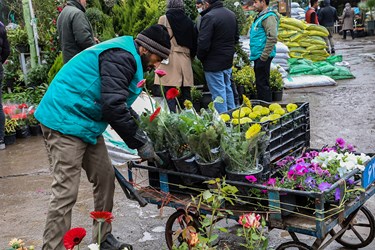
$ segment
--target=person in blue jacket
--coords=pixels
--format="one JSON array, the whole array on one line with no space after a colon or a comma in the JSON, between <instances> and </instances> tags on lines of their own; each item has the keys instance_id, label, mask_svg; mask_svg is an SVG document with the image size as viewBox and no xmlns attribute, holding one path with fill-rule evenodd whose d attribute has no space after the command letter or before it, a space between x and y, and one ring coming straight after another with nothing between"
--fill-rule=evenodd
<instances>
[{"instance_id":1,"label":"person in blue jacket","mask_svg":"<svg viewBox=\"0 0 375 250\"><path fill-rule=\"evenodd\" d=\"M269 0L255 0L253 4L255 11L259 12L252 25L250 32L250 60L254 62L254 69L256 81L257 96L259 100L270 102L272 101L272 96L270 86L270 67L272 59L275 57L276 53L277 34L278 26L278 21L279 19L277 14L268 8Z\"/></svg>"},{"instance_id":2,"label":"person in blue jacket","mask_svg":"<svg viewBox=\"0 0 375 250\"><path fill-rule=\"evenodd\" d=\"M143 89L137 87L137 83L142 80L144 71L158 66L162 60L168 58L170 51L170 40L167 29L161 25L154 25L138 34L135 40L130 36L121 36L93 46L74 56L58 73L50 85L35 113L35 117L41 122L44 137L51 156L53 171L52 196L49 205L46 224L43 239L43 250L52 249L64 250L62 241L64 234L70 229L72 209L77 198L81 172L82 167L86 172L88 179L93 185L94 211L112 211L115 182L115 176L102 135L109 123L118 134L130 148L137 149L140 157L146 160L151 160L156 156L151 142L142 130L137 125L138 114L130 107ZM111 224L104 222L101 229L103 235L100 248L113 250L127 248L132 249L131 245L119 242L111 233ZM95 221L93 229L93 242L97 242L98 225Z\"/></svg>"}]
</instances>

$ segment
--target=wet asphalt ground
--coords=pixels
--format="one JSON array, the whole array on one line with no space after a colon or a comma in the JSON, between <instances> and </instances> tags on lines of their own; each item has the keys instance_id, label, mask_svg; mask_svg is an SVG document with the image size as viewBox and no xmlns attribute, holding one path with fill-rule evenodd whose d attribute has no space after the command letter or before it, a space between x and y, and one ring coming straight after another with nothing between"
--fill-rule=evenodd
<instances>
[{"instance_id":1,"label":"wet asphalt ground","mask_svg":"<svg viewBox=\"0 0 375 250\"><path fill-rule=\"evenodd\" d=\"M337 86L304 88L284 91L283 103L305 101L310 102L311 140L311 147L318 148L328 144L333 144L336 138L340 137L357 146L358 152L375 152L375 36L344 41L336 36L336 53L343 55L345 61L350 63L355 79L337 81ZM17 143L0 152L0 249L6 249L9 240L15 237L23 239L27 245L34 245L36 249L41 249L42 237L50 193L51 178L48 161L43 142L42 137L31 137L26 139L18 139ZM120 187L116 184L114 211L113 234L121 240L133 244L134 248L147 250L160 249L167 249L164 238L164 227L167 219L174 210L170 208L165 208L161 211L154 205L150 204L141 209L136 202L127 200ZM91 220L89 214L93 209L93 202L90 185L82 172L81 182L78 200L73 210L73 221L72 227L82 226L88 230L88 234L81 245L81 249L85 249L90 242L91 236ZM269 233L270 248L276 248L279 244L292 240L285 231L273 230ZM228 242L232 249L238 249L238 239L231 235L221 239ZM375 214L375 198L371 198L365 205ZM301 240L310 245L315 241L313 237L301 236ZM346 249L337 243L333 243L325 249ZM228 227L231 232L236 230L235 221L229 221ZM370 250L375 249L375 241L364 249Z\"/></svg>"}]
</instances>

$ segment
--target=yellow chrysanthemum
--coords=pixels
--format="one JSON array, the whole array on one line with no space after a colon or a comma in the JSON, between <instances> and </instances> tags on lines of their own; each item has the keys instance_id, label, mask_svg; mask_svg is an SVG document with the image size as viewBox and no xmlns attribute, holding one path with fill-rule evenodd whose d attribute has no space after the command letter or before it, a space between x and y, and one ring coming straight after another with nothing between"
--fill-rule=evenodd
<instances>
[{"instance_id":1,"label":"yellow chrysanthemum","mask_svg":"<svg viewBox=\"0 0 375 250\"><path fill-rule=\"evenodd\" d=\"M260 111L263 107L264 106L258 105L257 105L253 107L253 111Z\"/></svg>"},{"instance_id":2,"label":"yellow chrysanthemum","mask_svg":"<svg viewBox=\"0 0 375 250\"><path fill-rule=\"evenodd\" d=\"M250 100L247 96L243 95L242 94L243 102L247 107L251 109L252 107L251 101Z\"/></svg>"},{"instance_id":3,"label":"yellow chrysanthemum","mask_svg":"<svg viewBox=\"0 0 375 250\"><path fill-rule=\"evenodd\" d=\"M242 107L241 110L241 112L245 112L245 116L251 113L253 111L248 107Z\"/></svg>"},{"instance_id":4,"label":"yellow chrysanthemum","mask_svg":"<svg viewBox=\"0 0 375 250\"><path fill-rule=\"evenodd\" d=\"M279 108L279 109L274 110L274 114L279 114L281 116L285 114L285 110L283 108Z\"/></svg>"},{"instance_id":5,"label":"yellow chrysanthemum","mask_svg":"<svg viewBox=\"0 0 375 250\"><path fill-rule=\"evenodd\" d=\"M263 117L260 119L260 122L265 122L270 120L271 119L267 116Z\"/></svg>"},{"instance_id":6,"label":"yellow chrysanthemum","mask_svg":"<svg viewBox=\"0 0 375 250\"><path fill-rule=\"evenodd\" d=\"M15 247L20 247L24 245L23 240L15 238L14 238L7 244L10 246L14 248Z\"/></svg>"},{"instance_id":7,"label":"yellow chrysanthemum","mask_svg":"<svg viewBox=\"0 0 375 250\"><path fill-rule=\"evenodd\" d=\"M267 115L271 112L270 111L267 107L262 107L262 109L260 111L261 115Z\"/></svg>"},{"instance_id":8,"label":"yellow chrysanthemum","mask_svg":"<svg viewBox=\"0 0 375 250\"><path fill-rule=\"evenodd\" d=\"M232 117L235 118L241 118L245 116L245 111L241 109L242 110L238 109L232 112Z\"/></svg>"},{"instance_id":9,"label":"yellow chrysanthemum","mask_svg":"<svg viewBox=\"0 0 375 250\"><path fill-rule=\"evenodd\" d=\"M281 116L278 114L272 114L267 117L272 121L279 119Z\"/></svg>"},{"instance_id":10,"label":"yellow chrysanthemum","mask_svg":"<svg viewBox=\"0 0 375 250\"><path fill-rule=\"evenodd\" d=\"M251 112L249 115L250 118L253 119L257 119L255 118L259 117L260 114L256 112Z\"/></svg>"},{"instance_id":11,"label":"yellow chrysanthemum","mask_svg":"<svg viewBox=\"0 0 375 250\"><path fill-rule=\"evenodd\" d=\"M221 114L220 117L224 122L228 122L230 120L230 116L227 114Z\"/></svg>"},{"instance_id":12,"label":"yellow chrysanthemum","mask_svg":"<svg viewBox=\"0 0 375 250\"><path fill-rule=\"evenodd\" d=\"M193 105L191 101L187 100L185 100L184 103L185 108L188 109L192 109Z\"/></svg>"},{"instance_id":13,"label":"yellow chrysanthemum","mask_svg":"<svg viewBox=\"0 0 375 250\"><path fill-rule=\"evenodd\" d=\"M251 119L247 117L244 117L239 119L237 118L238 119L233 118L231 121L232 124L235 125L249 123L253 121Z\"/></svg>"},{"instance_id":14,"label":"yellow chrysanthemum","mask_svg":"<svg viewBox=\"0 0 375 250\"><path fill-rule=\"evenodd\" d=\"M262 127L261 126L261 125L256 123L249 127L250 128L246 131L245 135L246 139L249 139L255 136L260 132Z\"/></svg>"},{"instance_id":15,"label":"yellow chrysanthemum","mask_svg":"<svg viewBox=\"0 0 375 250\"><path fill-rule=\"evenodd\" d=\"M289 105L288 103L286 107L287 109L287 110L289 113L294 111L299 107L297 105L293 103L289 103Z\"/></svg>"},{"instance_id":16,"label":"yellow chrysanthemum","mask_svg":"<svg viewBox=\"0 0 375 250\"><path fill-rule=\"evenodd\" d=\"M270 112L271 111L275 111L277 109L281 108L280 104L276 103L273 103L269 105Z\"/></svg>"}]
</instances>

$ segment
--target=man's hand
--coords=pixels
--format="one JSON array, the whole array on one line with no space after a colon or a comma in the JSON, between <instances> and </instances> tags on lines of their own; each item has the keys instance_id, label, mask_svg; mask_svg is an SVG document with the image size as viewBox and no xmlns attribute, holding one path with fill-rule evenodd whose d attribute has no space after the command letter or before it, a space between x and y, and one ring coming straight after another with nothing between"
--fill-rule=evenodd
<instances>
[{"instance_id":1,"label":"man's hand","mask_svg":"<svg viewBox=\"0 0 375 250\"><path fill-rule=\"evenodd\" d=\"M98 38L94 37L94 40L97 45L98 43L99 45L100 41Z\"/></svg>"},{"instance_id":2,"label":"man's hand","mask_svg":"<svg viewBox=\"0 0 375 250\"><path fill-rule=\"evenodd\" d=\"M156 155L152 144L150 140L148 140L143 146L137 149L138 151L138 155L144 160L151 160L155 159L155 155Z\"/></svg>"}]
</instances>

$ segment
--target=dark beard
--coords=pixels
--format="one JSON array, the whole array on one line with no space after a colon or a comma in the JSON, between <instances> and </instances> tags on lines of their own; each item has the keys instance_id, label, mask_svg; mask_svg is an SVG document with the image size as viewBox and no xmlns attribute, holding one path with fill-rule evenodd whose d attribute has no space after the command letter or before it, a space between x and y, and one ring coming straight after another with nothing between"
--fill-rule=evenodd
<instances>
[{"instance_id":1,"label":"dark beard","mask_svg":"<svg viewBox=\"0 0 375 250\"><path fill-rule=\"evenodd\" d=\"M151 71L154 67L150 65L149 64L151 55L148 51L148 53L146 53L142 55L141 56L141 60L143 71L144 72Z\"/></svg>"}]
</instances>

